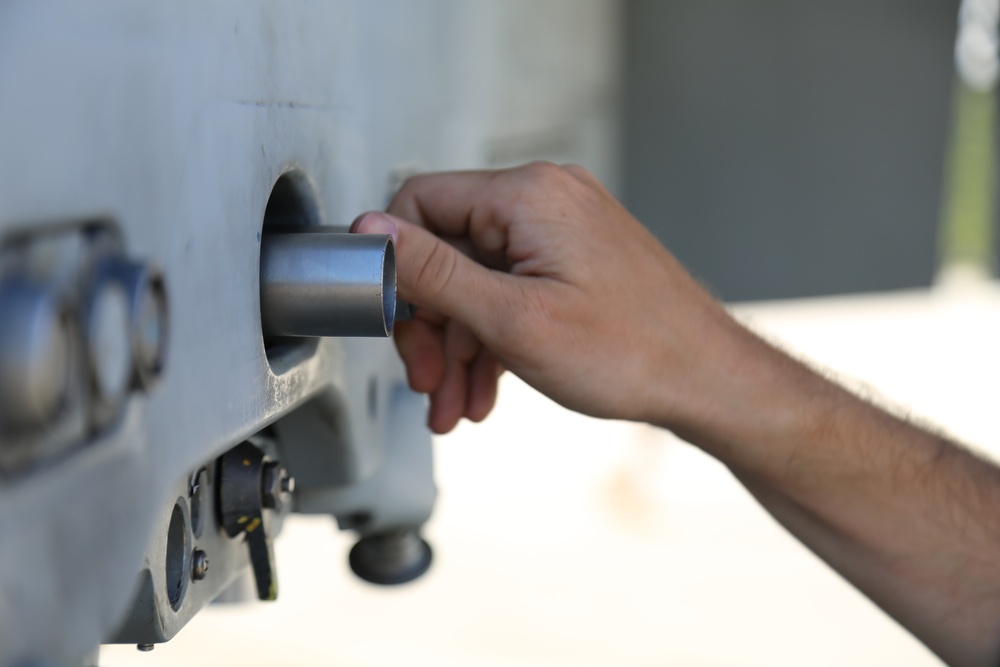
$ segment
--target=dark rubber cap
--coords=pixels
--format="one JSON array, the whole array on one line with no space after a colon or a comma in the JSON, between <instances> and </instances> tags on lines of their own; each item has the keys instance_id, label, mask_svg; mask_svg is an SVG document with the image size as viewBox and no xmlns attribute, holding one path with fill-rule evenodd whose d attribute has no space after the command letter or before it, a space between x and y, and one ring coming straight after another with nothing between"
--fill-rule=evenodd
<instances>
[{"instance_id":1,"label":"dark rubber cap","mask_svg":"<svg viewBox=\"0 0 1000 667\"><path fill-rule=\"evenodd\" d=\"M430 546L419 534L416 530L402 530L366 536L359 540L350 551L349 558L350 567L357 576L370 583L381 585L396 585L411 582L428 571L432 561L432 551Z\"/></svg>"}]
</instances>

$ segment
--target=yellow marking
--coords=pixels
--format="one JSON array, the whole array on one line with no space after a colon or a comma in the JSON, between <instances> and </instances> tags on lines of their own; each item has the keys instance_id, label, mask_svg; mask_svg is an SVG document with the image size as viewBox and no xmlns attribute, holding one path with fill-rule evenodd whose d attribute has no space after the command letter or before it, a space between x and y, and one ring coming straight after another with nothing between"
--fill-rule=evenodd
<instances>
[{"instance_id":1,"label":"yellow marking","mask_svg":"<svg viewBox=\"0 0 1000 667\"><path fill-rule=\"evenodd\" d=\"M248 459L243 459L242 463L243 463L244 466L249 466L251 465L251 461Z\"/></svg>"},{"instance_id":2,"label":"yellow marking","mask_svg":"<svg viewBox=\"0 0 1000 667\"><path fill-rule=\"evenodd\" d=\"M245 527L245 532L250 533L257 529L261 523L261 518L255 518Z\"/></svg>"},{"instance_id":3,"label":"yellow marking","mask_svg":"<svg viewBox=\"0 0 1000 667\"><path fill-rule=\"evenodd\" d=\"M242 516L237 519L237 523L239 524L243 524L249 521L249 517L246 516Z\"/></svg>"}]
</instances>

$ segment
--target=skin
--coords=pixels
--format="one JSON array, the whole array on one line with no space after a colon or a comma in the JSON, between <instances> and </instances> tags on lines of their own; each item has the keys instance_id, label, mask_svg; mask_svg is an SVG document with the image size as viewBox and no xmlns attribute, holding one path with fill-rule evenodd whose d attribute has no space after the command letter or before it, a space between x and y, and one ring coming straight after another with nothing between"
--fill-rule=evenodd
<instances>
[{"instance_id":1,"label":"skin","mask_svg":"<svg viewBox=\"0 0 1000 667\"><path fill-rule=\"evenodd\" d=\"M406 182L385 212L364 213L351 227L354 232L392 234L396 243L399 296L417 306L415 319L396 325L395 339L413 389L430 395L429 427L437 433L448 433L460 419L483 420L495 404L498 378L506 368L565 407L593 416L641 421L667 428L722 461L785 527L951 665L997 665L1000 655L1000 470L944 438L900 419L862 400L776 349L737 323L594 177L580 167L537 163L515 169L421 175Z\"/></svg>"}]
</instances>

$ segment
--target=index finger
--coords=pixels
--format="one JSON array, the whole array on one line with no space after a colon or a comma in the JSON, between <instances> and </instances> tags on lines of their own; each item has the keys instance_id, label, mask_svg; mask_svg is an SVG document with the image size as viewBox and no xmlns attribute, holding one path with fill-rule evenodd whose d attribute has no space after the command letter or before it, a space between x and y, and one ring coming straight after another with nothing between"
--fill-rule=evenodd
<instances>
[{"instance_id":1,"label":"index finger","mask_svg":"<svg viewBox=\"0 0 1000 667\"><path fill-rule=\"evenodd\" d=\"M509 177L511 170L446 172L416 176L406 181L386 211L412 222L447 240L469 257L494 269L508 270L507 251L509 223L509 205L515 193L507 191L512 187Z\"/></svg>"},{"instance_id":2,"label":"index finger","mask_svg":"<svg viewBox=\"0 0 1000 667\"><path fill-rule=\"evenodd\" d=\"M488 198L485 194L499 173L493 170L470 170L418 175L407 179L391 201L386 212L422 226L440 236L461 237L469 236L472 218L493 212L483 211L483 207L488 205Z\"/></svg>"}]
</instances>

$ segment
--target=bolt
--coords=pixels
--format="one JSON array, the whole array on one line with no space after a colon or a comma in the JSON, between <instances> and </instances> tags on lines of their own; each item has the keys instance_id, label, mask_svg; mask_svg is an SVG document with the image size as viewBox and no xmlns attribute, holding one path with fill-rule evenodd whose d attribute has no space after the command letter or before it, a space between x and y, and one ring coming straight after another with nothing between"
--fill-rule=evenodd
<instances>
[{"instance_id":1,"label":"bolt","mask_svg":"<svg viewBox=\"0 0 1000 667\"><path fill-rule=\"evenodd\" d=\"M264 463L262 474L262 486L261 490L263 507L273 509L277 508L287 500L288 496L294 489L294 480L277 460Z\"/></svg>"},{"instance_id":2,"label":"bolt","mask_svg":"<svg viewBox=\"0 0 1000 667\"><path fill-rule=\"evenodd\" d=\"M149 652L153 650L155 646L154 644L145 643L137 644L137 650L144 652Z\"/></svg>"},{"instance_id":3,"label":"bolt","mask_svg":"<svg viewBox=\"0 0 1000 667\"><path fill-rule=\"evenodd\" d=\"M209 566L209 562L206 553L200 549L195 549L192 554L192 573L191 571L192 580L197 581L205 579Z\"/></svg>"}]
</instances>

